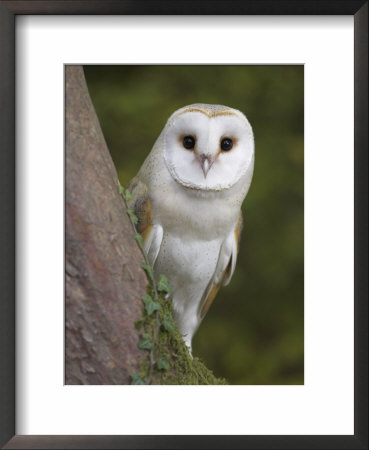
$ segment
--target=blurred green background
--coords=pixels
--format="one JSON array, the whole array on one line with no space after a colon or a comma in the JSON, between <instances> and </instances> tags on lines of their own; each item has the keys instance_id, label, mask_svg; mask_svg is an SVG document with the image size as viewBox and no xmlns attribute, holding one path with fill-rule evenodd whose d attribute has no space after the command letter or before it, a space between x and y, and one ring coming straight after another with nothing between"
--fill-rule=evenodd
<instances>
[{"instance_id":1,"label":"blurred green background","mask_svg":"<svg viewBox=\"0 0 369 450\"><path fill-rule=\"evenodd\" d=\"M223 376L232 384L304 384L304 199L304 70L302 65L225 66L227 65L127 66L85 66L87 84L122 185L126 185L139 169L172 112L181 107L195 102L221 104L236 108L245 113L253 127L255 138L255 170L250 190L243 204L244 228L236 270L229 286L222 288L195 336L193 343L193 354L200 357L216 376Z\"/></svg>"}]
</instances>

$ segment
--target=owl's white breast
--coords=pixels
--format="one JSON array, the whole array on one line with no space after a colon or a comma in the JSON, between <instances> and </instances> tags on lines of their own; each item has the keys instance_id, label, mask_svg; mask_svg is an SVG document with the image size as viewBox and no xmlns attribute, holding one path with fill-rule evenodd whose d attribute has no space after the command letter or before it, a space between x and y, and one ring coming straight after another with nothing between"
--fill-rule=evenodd
<instances>
[{"instance_id":1,"label":"owl's white breast","mask_svg":"<svg viewBox=\"0 0 369 450\"><path fill-rule=\"evenodd\" d=\"M240 207L237 201L232 201L231 196L228 196L223 193L218 193L190 189L186 189L179 185L169 176L166 181L162 180L160 192L160 195L152 194L152 204L156 222L161 224L165 230L175 235L186 236L191 236L198 240L203 239L207 241L224 236L232 229L237 221Z\"/></svg>"},{"instance_id":2,"label":"owl's white breast","mask_svg":"<svg viewBox=\"0 0 369 450\"><path fill-rule=\"evenodd\" d=\"M202 296L206 289L210 280L215 272L222 240L220 238L209 241L194 239L189 236L179 236L165 231L159 254L154 266L154 270L156 274L165 273L170 281L172 300L177 324L182 335L187 335L188 340L184 339L190 347L192 337L200 323L199 314L199 306Z\"/></svg>"}]
</instances>

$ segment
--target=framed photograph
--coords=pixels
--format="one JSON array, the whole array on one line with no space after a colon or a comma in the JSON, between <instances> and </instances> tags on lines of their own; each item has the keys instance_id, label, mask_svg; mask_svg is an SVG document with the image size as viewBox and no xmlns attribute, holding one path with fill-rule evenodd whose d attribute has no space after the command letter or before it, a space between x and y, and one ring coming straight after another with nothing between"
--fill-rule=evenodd
<instances>
[{"instance_id":1,"label":"framed photograph","mask_svg":"<svg viewBox=\"0 0 369 450\"><path fill-rule=\"evenodd\" d=\"M1 268L1 446L12 448L367 448L367 329L368 140L367 67L368 6L366 1L281 2L179 2L73 1L4 1L0 2L1 101Z\"/></svg>"}]
</instances>

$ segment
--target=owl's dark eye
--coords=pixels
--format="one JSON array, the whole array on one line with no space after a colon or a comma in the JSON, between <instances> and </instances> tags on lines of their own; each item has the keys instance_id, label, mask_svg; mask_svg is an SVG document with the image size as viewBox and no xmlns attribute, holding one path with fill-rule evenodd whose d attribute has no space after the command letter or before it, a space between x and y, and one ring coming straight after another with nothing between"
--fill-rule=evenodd
<instances>
[{"instance_id":1,"label":"owl's dark eye","mask_svg":"<svg viewBox=\"0 0 369 450\"><path fill-rule=\"evenodd\" d=\"M229 151L231 150L233 146L233 142L232 139L228 138L223 138L221 142L221 149L224 151Z\"/></svg>"},{"instance_id":2,"label":"owl's dark eye","mask_svg":"<svg viewBox=\"0 0 369 450\"><path fill-rule=\"evenodd\" d=\"M183 146L187 149L193 149L195 145L195 138L191 136L185 136L183 139Z\"/></svg>"}]
</instances>

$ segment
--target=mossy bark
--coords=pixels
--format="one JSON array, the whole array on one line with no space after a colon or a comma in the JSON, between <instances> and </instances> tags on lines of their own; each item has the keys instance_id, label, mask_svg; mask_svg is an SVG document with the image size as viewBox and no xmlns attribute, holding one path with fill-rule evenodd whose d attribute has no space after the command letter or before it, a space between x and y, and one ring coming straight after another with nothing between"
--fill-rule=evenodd
<instances>
[{"instance_id":1,"label":"mossy bark","mask_svg":"<svg viewBox=\"0 0 369 450\"><path fill-rule=\"evenodd\" d=\"M147 290L147 279L142 268L143 257L134 238L134 231L126 212L126 205L119 191L119 183L116 171L105 141L88 92L82 66L66 66L66 198L65 215L66 219L65 274L66 291L65 300L65 384L129 384L132 380L132 374L138 374L144 381L154 384L213 384L222 383L196 358L192 359L180 336L175 324L173 329L168 330L160 323L152 323L153 318L144 312L142 298ZM150 352L137 348L144 331L148 332L155 343L155 351ZM171 314L171 303L160 295L161 308L159 316L163 319L163 314ZM164 354L170 366L163 369L157 359Z\"/></svg>"},{"instance_id":2,"label":"mossy bark","mask_svg":"<svg viewBox=\"0 0 369 450\"><path fill-rule=\"evenodd\" d=\"M221 378L216 378L212 372L203 364L199 358L192 358L187 347L185 345L172 316L172 305L171 301L166 299L164 293L159 293L158 298L161 307L160 310L150 315L145 311L141 320L136 322L136 328L146 333L155 344L152 357L147 356L141 365L141 369L140 373L141 377L146 383L170 385L174 384L193 385L227 384L225 380ZM149 285L148 292L150 296L154 297L153 289ZM166 364L160 364L163 360Z\"/></svg>"}]
</instances>

